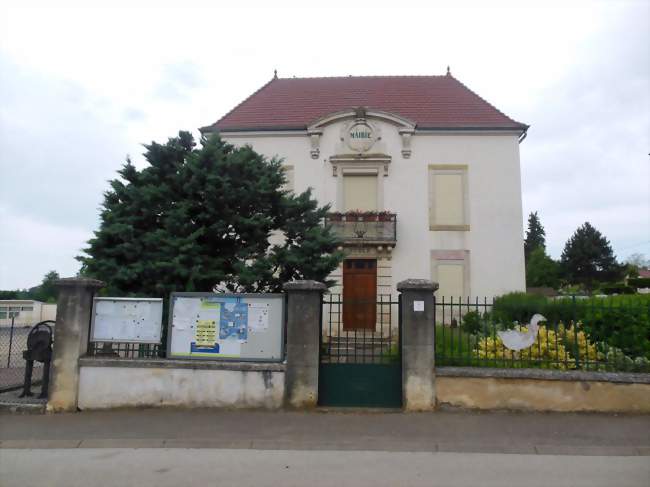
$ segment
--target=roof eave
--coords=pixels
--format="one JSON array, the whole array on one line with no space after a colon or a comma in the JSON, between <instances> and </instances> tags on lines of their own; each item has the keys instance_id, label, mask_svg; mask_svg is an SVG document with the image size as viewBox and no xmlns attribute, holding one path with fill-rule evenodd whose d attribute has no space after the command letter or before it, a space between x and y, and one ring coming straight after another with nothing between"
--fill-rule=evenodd
<instances>
[{"instance_id":1,"label":"roof eave","mask_svg":"<svg viewBox=\"0 0 650 487\"><path fill-rule=\"evenodd\" d=\"M525 124L520 124L511 126L422 126L416 125L416 132L452 131L513 131L523 133L527 131L530 126ZM200 133L212 133L217 131L221 133L238 132L263 132L292 131L301 132L307 130L308 126L284 126L242 127L220 127L213 125L199 128Z\"/></svg>"}]
</instances>

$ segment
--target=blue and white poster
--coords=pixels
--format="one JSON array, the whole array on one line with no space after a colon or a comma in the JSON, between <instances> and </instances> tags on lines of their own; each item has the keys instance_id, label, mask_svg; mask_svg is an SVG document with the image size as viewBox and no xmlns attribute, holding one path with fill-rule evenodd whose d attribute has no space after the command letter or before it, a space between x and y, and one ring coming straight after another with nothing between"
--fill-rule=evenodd
<instances>
[{"instance_id":1,"label":"blue and white poster","mask_svg":"<svg viewBox=\"0 0 650 487\"><path fill-rule=\"evenodd\" d=\"M283 347L284 296L280 294L254 294L173 293L171 298L172 304L168 332L168 358L225 359L252 359L281 360Z\"/></svg>"},{"instance_id":2,"label":"blue and white poster","mask_svg":"<svg viewBox=\"0 0 650 487\"><path fill-rule=\"evenodd\" d=\"M219 335L219 340L232 339L236 339L242 342L246 342L248 335L248 305L239 298L229 298L223 302L221 315Z\"/></svg>"}]
</instances>

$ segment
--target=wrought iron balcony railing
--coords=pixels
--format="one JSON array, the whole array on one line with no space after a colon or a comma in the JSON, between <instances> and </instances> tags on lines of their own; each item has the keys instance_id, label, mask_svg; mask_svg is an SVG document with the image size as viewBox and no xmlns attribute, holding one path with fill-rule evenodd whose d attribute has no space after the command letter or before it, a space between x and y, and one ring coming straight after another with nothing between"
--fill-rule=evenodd
<instances>
[{"instance_id":1,"label":"wrought iron balcony railing","mask_svg":"<svg viewBox=\"0 0 650 487\"><path fill-rule=\"evenodd\" d=\"M388 245L396 245L396 214L384 212L373 213L369 212L367 213L332 213L328 214L325 220L326 224L332 227L337 236L345 243Z\"/></svg>"}]
</instances>

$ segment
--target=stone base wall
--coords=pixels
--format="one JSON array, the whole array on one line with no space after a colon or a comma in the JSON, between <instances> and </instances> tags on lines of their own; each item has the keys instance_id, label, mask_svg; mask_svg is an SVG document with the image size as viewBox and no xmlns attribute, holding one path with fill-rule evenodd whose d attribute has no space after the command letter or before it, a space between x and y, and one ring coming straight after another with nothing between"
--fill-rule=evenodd
<instances>
[{"instance_id":1,"label":"stone base wall","mask_svg":"<svg viewBox=\"0 0 650 487\"><path fill-rule=\"evenodd\" d=\"M201 363L185 361L155 360L91 359L80 359L80 375L78 405L79 409L102 409L124 407L149 407L170 406L174 407L257 408L276 409L282 407L284 396L284 364L236 363Z\"/></svg>"},{"instance_id":2,"label":"stone base wall","mask_svg":"<svg viewBox=\"0 0 650 487\"><path fill-rule=\"evenodd\" d=\"M596 373L590 378L588 373L581 376L572 377L570 372L558 372L569 376L557 379L551 372L545 380L543 372L551 371L536 371L537 377L490 377L483 372L480 377L467 376L472 372L454 375L443 369L438 369L436 380L437 404L473 409L489 410L500 409L538 411L577 412L605 412L650 413L650 385L643 378L639 381L625 380L618 381L614 378L603 377L601 381ZM522 373L529 372L521 369Z\"/></svg>"}]
</instances>

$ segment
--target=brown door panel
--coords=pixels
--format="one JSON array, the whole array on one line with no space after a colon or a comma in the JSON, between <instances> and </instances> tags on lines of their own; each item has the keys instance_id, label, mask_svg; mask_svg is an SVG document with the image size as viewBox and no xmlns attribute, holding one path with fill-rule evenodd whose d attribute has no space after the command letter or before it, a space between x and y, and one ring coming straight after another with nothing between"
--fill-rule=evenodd
<instances>
[{"instance_id":1,"label":"brown door panel","mask_svg":"<svg viewBox=\"0 0 650 487\"><path fill-rule=\"evenodd\" d=\"M344 262L343 271L343 330L375 330L376 320L376 286L377 280L376 261L368 259L349 259Z\"/></svg>"}]
</instances>

